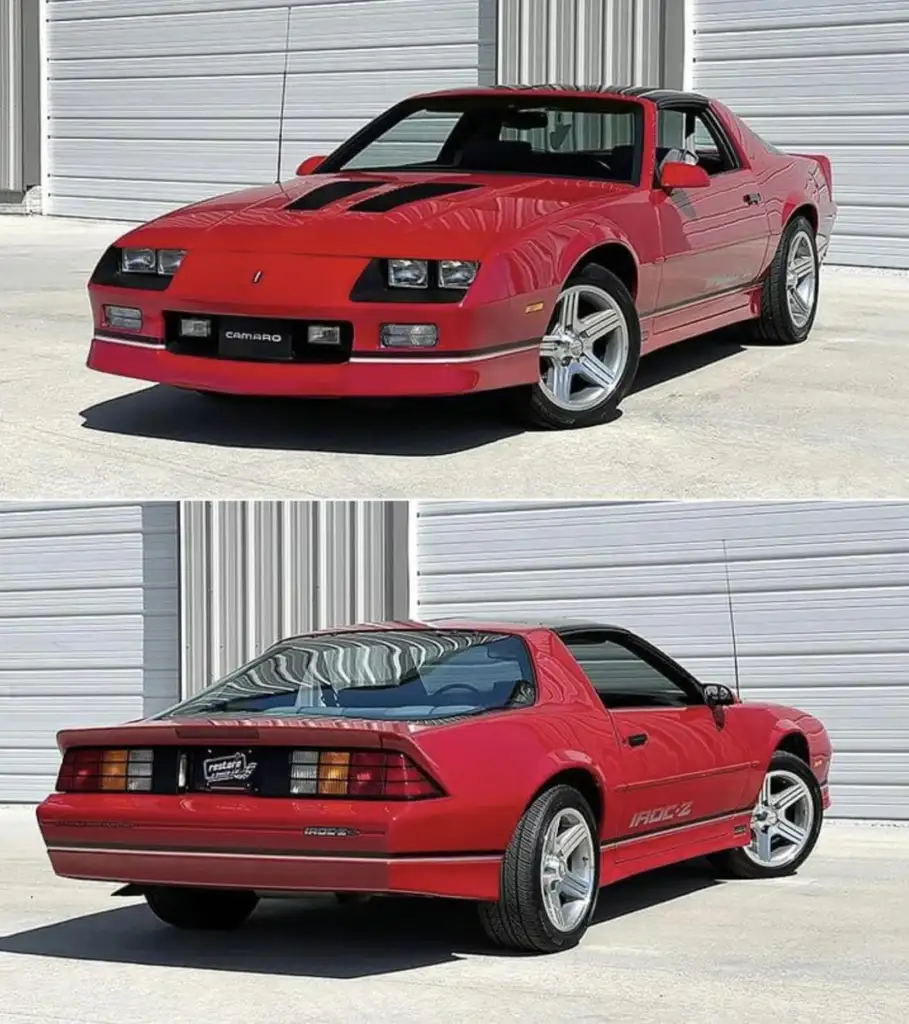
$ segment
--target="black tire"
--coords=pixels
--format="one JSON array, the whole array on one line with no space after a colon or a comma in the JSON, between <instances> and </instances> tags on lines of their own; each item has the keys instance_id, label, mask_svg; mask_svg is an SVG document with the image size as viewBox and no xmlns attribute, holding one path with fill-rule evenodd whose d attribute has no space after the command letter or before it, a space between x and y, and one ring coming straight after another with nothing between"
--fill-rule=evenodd
<instances>
[{"instance_id":1,"label":"black tire","mask_svg":"<svg viewBox=\"0 0 909 1024\"><path fill-rule=\"evenodd\" d=\"M599 884L599 845L597 825L588 803L578 791L567 785L557 785L543 792L524 813L506 850L502 871L500 899L496 902L486 902L479 905L480 921L487 935L496 945L523 952L552 953L575 947L586 932L595 911ZM588 910L571 931L561 931L552 924L544 907L541 884L541 858L543 841L547 828L557 814L565 808L573 808L581 813L589 826L594 846L594 893Z\"/></svg>"},{"instance_id":2,"label":"black tire","mask_svg":"<svg viewBox=\"0 0 909 1024\"><path fill-rule=\"evenodd\" d=\"M193 930L229 930L237 928L244 924L257 905L259 898L252 892L227 890L172 887L156 887L145 890L145 896L148 906L159 919L175 928Z\"/></svg>"},{"instance_id":3,"label":"black tire","mask_svg":"<svg viewBox=\"0 0 909 1024\"><path fill-rule=\"evenodd\" d=\"M785 228L762 290L760 315L753 325L753 334L756 340L770 344L795 344L804 341L810 333L816 317L819 291L819 260L814 229L809 221L802 215L792 219ZM793 319L787 299L787 269L790 252L796 240L802 235L807 235L814 261L815 285L813 303L809 317L803 325L797 325Z\"/></svg>"},{"instance_id":4,"label":"black tire","mask_svg":"<svg viewBox=\"0 0 909 1024\"><path fill-rule=\"evenodd\" d=\"M768 770L785 770L796 775L806 783L811 794L814 812L812 825L807 842L797 857L789 863L777 867L763 866L750 859L742 848L729 849L708 858L721 875L746 879L763 879L787 876L797 871L814 849L821 830L823 819L823 798L819 783L808 765L799 756L783 751L777 751L772 757Z\"/></svg>"},{"instance_id":5,"label":"black tire","mask_svg":"<svg viewBox=\"0 0 909 1024\"><path fill-rule=\"evenodd\" d=\"M636 375L641 354L641 327L633 297L620 279L610 271L596 264L589 264L570 276L565 287L588 283L607 292L621 309L628 327L629 349L625 365L614 391L599 404L584 411L566 410L552 401L538 383L512 389L508 392L512 412L521 421L531 426L547 429L572 429L598 425L613 418L621 402L630 388Z\"/></svg>"}]
</instances>

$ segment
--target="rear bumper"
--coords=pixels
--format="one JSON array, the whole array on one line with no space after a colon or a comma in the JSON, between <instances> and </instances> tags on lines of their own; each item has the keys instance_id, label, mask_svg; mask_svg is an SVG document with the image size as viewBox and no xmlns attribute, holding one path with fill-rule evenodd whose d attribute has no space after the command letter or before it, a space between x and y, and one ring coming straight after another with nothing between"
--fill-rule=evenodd
<instances>
[{"instance_id":1,"label":"rear bumper","mask_svg":"<svg viewBox=\"0 0 909 1024\"><path fill-rule=\"evenodd\" d=\"M497 900L503 852L493 849L457 849L458 835L449 828L451 809L446 799L397 802L267 798L216 794L158 795L56 793L37 807L37 819L54 871L62 877L124 883L198 886L280 892L328 891L413 894L484 900Z\"/></svg>"},{"instance_id":2,"label":"rear bumper","mask_svg":"<svg viewBox=\"0 0 909 1024\"><path fill-rule=\"evenodd\" d=\"M93 336L87 366L100 372L191 389L242 395L319 397L408 397L453 395L512 387L538 379L539 343L532 342L497 350L422 357L397 356L359 356L355 351L348 363L334 364L249 362L175 354L158 344L113 338L100 332Z\"/></svg>"},{"instance_id":3,"label":"rear bumper","mask_svg":"<svg viewBox=\"0 0 909 1024\"><path fill-rule=\"evenodd\" d=\"M48 852L54 871L62 877L132 883L253 890L263 892L358 892L420 895L487 900L498 899L502 857L497 855L433 855L389 858L281 853L222 852L48 845Z\"/></svg>"}]
</instances>

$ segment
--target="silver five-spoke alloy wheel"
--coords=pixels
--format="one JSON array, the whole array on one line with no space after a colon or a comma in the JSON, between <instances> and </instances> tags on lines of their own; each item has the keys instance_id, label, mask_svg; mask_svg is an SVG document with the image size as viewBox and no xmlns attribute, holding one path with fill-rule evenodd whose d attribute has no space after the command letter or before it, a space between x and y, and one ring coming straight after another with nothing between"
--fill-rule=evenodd
<instances>
[{"instance_id":1,"label":"silver five-spoke alloy wheel","mask_svg":"<svg viewBox=\"0 0 909 1024\"><path fill-rule=\"evenodd\" d=\"M578 809L568 807L559 811L548 826L543 841L540 865L540 881L544 907L551 924L561 932L572 932L585 917L589 910L595 894L595 861L596 853L593 835L586 819Z\"/></svg>"},{"instance_id":2,"label":"silver five-spoke alloy wheel","mask_svg":"<svg viewBox=\"0 0 909 1024\"><path fill-rule=\"evenodd\" d=\"M786 291L788 310L794 326L800 330L808 323L814 311L817 287L817 264L813 241L807 230L801 230L794 235L789 248L786 271Z\"/></svg>"},{"instance_id":3,"label":"silver five-spoke alloy wheel","mask_svg":"<svg viewBox=\"0 0 909 1024\"><path fill-rule=\"evenodd\" d=\"M629 356L629 329L624 315L616 300L605 290L587 283L567 286L559 297L553 322L541 343L541 389L549 400L561 408L574 412L583 412L599 405L613 394L621 382Z\"/></svg>"},{"instance_id":4,"label":"silver five-spoke alloy wheel","mask_svg":"<svg viewBox=\"0 0 909 1024\"><path fill-rule=\"evenodd\" d=\"M811 791L805 781L793 772L777 768L766 774L759 798L752 815L752 842L743 850L750 860L763 867L778 868L791 863L798 858L811 838L815 814L814 800Z\"/></svg>"}]
</instances>

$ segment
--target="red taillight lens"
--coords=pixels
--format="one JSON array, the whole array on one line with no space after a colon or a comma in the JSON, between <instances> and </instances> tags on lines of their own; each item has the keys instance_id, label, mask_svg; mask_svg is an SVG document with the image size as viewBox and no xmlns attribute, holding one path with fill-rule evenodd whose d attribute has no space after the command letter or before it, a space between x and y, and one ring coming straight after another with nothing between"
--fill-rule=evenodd
<instances>
[{"instance_id":1,"label":"red taillight lens","mask_svg":"<svg viewBox=\"0 0 909 1024\"><path fill-rule=\"evenodd\" d=\"M152 787L153 750L115 750L88 748L73 748L65 752L55 788L62 792L123 792L150 791Z\"/></svg>"},{"instance_id":2,"label":"red taillight lens","mask_svg":"<svg viewBox=\"0 0 909 1024\"><path fill-rule=\"evenodd\" d=\"M441 795L440 789L412 760L402 753L377 751L333 751L297 750L292 753L290 769L290 790L293 795L345 796L357 798L416 799Z\"/></svg>"}]
</instances>

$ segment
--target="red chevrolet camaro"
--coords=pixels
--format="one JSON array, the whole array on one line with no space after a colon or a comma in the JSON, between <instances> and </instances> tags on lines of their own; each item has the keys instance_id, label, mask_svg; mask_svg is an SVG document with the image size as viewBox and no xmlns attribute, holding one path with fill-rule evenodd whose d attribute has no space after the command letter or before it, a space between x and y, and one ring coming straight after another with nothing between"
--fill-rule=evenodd
<instances>
[{"instance_id":1,"label":"red chevrolet camaro","mask_svg":"<svg viewBox=\"0 0 909 1024\"><path fill-rule=\"evenodd\" d=\"M701 683L674 661L628 630L602 625L523 626L453 622L436 624L396 623L323 632L282 640L249 664L161 715L121 726L65 731L58 736L63 758L56 791L39 806L38 819L54 869L61 876L126 883L128 893L143 894L157 917L180 928L231 928L245 921L261 897L317 892L344 894L414 894L475 900L489 938L507 947L550 953L576 945L591 922L600 888L625 876L706 854L723 873L768 879L795 871L814 848L828 804L829 738L817 718L786 706L740 702L726 686Z\"/></svg>"},{"instance_id":2,"label":"red chevrolet camaro","mask_svg":"<svg viewBox=\"0 0 909 1024\"><path fill-rule=\"evenodd\" d=\"M322 396L442 396L499 388L522 420L545 427L578 427L607 421L632 385L641 355L695 335L746 321L764 342L789 343L805 340L816 316L819 268L836 216L828 158L784 154L763 141L723 105L692 93L632 88L579 89L545 86L462 90L418 96L393 106L329 155L303 161L295 179L214 198L175 211L127 233L103 255L89 283L95 328L88 363L95 370L216 394Z\"/></svg>"}]
</instances>

